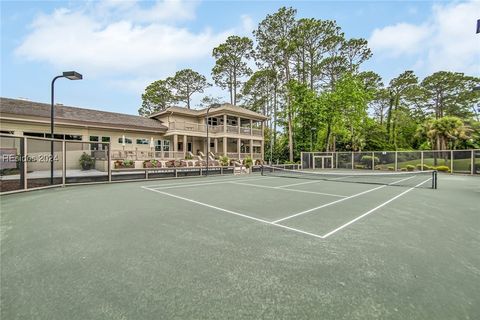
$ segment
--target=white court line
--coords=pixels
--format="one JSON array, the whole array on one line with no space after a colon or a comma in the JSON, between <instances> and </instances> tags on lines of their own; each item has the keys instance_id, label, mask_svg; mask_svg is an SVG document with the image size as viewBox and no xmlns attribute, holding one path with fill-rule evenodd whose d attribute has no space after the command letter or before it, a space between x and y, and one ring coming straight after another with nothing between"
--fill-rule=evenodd
<instances>
[{"instance_id":1,"label":"white court line","mask_svg":"<svg viewBox=\"0 0 480 320\"><path fill-rule=\"evenodd\" d=\"M387 185L384 185L371 189L352 195L345 198L340 199L317 207L306 210L280 219L273 221L273 223L277 223L286 220L305 214L316 210L324 208L343 201L354 198L367 193L386 187L390 185L404 181L413 178L413 176L395 182Z\"/></svg>"},{"instance_id":2,"label":"white court line","mask_svg":"<svg viewBox=\"0 0 480 320\"><path fill-rule=\"evenodd\" d=\"M187 180L182 177L184 180L183 184L178 181L168 180L174 183L169 184L167 183L161 184L147 185L141 186L144 187L153 188L157 187L168 186L173 186L180 185L191 184L194 182L188 181L184 181ZM236 179L232 179L232 176L217 176L215 177L211 177L207 179L211 181L214 182L237 180ZM237 178L240 180L251 180L249 179L256 180L260 178L256 178L252 177L253 178ZM195 179L207 177L205 176L195 176L191 177L188 177ZM268 179L275 178L273 177L268 177Z\"/></svg>"},{"instance_id":3,"label":"white court line","mask_svg":"<svg viewBox=\"0 0 480 320\"><path fill-rule=\"evenodd\" d=\"M278 186L275 188L284 188L293 186L309 184L318 183L322 181L323 180L317 180L313 181L310 181L299 183L284 185Z\"/></svg>"},{"instance_id":4,"label":"white court line","mask_svg":"<svg viewBox=\"0 0 480 320\"><path fill-rule=\"evenodd\" d=\"M162 189L160 190L167 189L185 187L197 186L210 185L220 184L225 183L229 183L235 181L252 181L268 179L272 179L274 177L264 177L260 178L253 178L243 179L215 180L211 182L196 183L192 184L193 183L173 184L160 185L146 186L141 186L143 187L155 189Z\"/></svg>"},{"instance_id":5,"label":"white court line","mask_svg":"<svg viewBox=\"0 0 480 320\"><path fill-rule=\"evenodd\" d=\"M298 229L290 227L277 224L270 221L265 220L240 213L211 205L191 199L179 196L162 191L155 189L151 189L147 187L142 187L143 189L158 193L175 198L213 209L220 211L226 212L234 215L249 219L266 224L275 226L284 229L311 236L318 238L323 239L323 236Z\"/></svg>"},{"instance_id":6,"label":"white court line","mask_svg":"<svg viewBox=\"0 0 480 320\"><path fill-rule=\"evenodd\" d=\"M388 200L376 207L361 215L354 219L335 229L331 231L324 235L323 234L323 238L326 238L342 229L359 220L377 210L391 202L407 193L432 179L430 178L421 183L407 190Z\"/></svg>"},{"instance_id":7,"label":"white court line","mask_svg":"<svg viewBox=\"0 0 480 320\"><path fill-rule=\"evenodd\" d=\"M311 194L324 195L328 196L345 198L348 196L334 194L318 192L303 190L290 189L286 189L282 187L278 187L268 186L253 184L238 182L232 181L229 183L234 184L248 186L271 189L284 191L291 192L306 193Z\"/></svg>"}]
</instances>

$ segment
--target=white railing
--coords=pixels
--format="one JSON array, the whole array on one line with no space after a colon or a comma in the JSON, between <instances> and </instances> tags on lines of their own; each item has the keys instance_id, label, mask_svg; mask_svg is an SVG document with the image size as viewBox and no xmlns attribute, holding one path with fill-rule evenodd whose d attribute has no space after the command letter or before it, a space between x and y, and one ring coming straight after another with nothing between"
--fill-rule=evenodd
<instances>
[{"instance_id":1,"label":"white railing","mask_svg":"<svg viewBox=\"0 0 480 320\"><path fill-rule=\"evenodd\" d=\"M195 131L193 132L205 132L207 127L203 124L188 122L169 122L169 129L172 130Z\"/></svg>"},{"instance_id":2,"label":"white railing","mask_svg":"<svg viewBox=\"0 0 480 320\"><path fill-rule=\"evenodd\" d=\"M252 131L252 135L257 136L263 136L263 134L261 129L257 129L253 128Z\"/></svg>"},{"instance_id":3,"label":"white railing","mask_svg":"<svg viewBox=\"0 0 480 320\"><path fill-rule=\"evenodd\" d=\"M240 127L240 133L242 134L251 135L251 128L249 127Z\"/></svg>"},{"instance_id":4,"label":"white railing","mask_svg":"<svg viewBox=\"0 0 480 320\"><path fill-rule=\"evenodd\" d=\"M238 133L238 126L235 126L227 125L227 132L230 133Z\"/></svg>"}]
</instances>

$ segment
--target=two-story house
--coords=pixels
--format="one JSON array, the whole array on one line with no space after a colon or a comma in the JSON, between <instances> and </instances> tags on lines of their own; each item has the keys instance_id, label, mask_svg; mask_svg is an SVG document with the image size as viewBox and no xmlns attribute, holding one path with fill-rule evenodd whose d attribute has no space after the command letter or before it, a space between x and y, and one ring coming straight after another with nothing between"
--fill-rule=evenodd
<instances>
[{"instance_id":1,"label":"two-story house","mask_svg":"<svg viewBox=\"0 0 480 320\"><path fill-rule=\"evenodd\" d=\"M226 155L231 159L242 159L249 156L256 160L263 160L264 148L263 128L266 117L250 110L228 104L222 104L210 109L208 121L206 117L207 109L195 110L177 107L171 107L147 117L59 105L55 105L55 131L54 138L68 141L72 140L88 142L90 150L104 149L102 142L110 144L112 159L128 158L134 160L143 160L152 158L163 159L185 159L189 155L208 154L208 150L216 156ZM0 134L5 135L50 138L50 105L21 99L0 98ZM209 141L207 141L207 121L209 126Z\"/></svg>"}]
</instances>

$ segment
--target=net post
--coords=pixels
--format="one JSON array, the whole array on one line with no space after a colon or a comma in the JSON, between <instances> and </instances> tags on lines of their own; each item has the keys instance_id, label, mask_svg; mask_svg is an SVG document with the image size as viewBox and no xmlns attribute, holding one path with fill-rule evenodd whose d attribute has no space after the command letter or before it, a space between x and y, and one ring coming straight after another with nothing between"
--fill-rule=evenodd
<instances>
[{"instance_id":1,"label":"net post","mask_svg":"<svg viewBox=\"0 0 480 320\"><path fill-rule=\"evenodd\" d=\"M262 163L261 168L261 175L264 176L264 167Z\"/></svg>"},{"instance_id":2,"label":"net post","mask_svg":"<svg viewBox=\"0 0 480 320\"><path fill-rule=\"evenodd\" d=\"M432 172L432 189L437 189L437 171L435 170L433 171Z\"/></svg>"}]
</instances>

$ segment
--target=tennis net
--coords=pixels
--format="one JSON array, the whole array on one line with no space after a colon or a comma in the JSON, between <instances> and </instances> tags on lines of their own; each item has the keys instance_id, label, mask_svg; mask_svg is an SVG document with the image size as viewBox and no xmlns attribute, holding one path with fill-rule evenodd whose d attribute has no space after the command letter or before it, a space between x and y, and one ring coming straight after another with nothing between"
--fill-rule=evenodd
<instances>
[{"instance_id":1,"label":"tennis net","mask_svg":"<svg viewBox=\"0 0 480 320\"><path fill-rule=\"evenodd\" d=\"M303 179L320 180L339 182L373 184L409 187L428 188L437 189L437 171L422 171L400 172L373 172L369 173L365 172L325 172L307 171L287 169L271 166L264 166L262 168L262 175L267 176L272 176Z\"/></svg>"}]
</instances>

